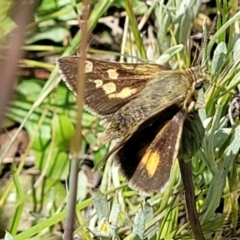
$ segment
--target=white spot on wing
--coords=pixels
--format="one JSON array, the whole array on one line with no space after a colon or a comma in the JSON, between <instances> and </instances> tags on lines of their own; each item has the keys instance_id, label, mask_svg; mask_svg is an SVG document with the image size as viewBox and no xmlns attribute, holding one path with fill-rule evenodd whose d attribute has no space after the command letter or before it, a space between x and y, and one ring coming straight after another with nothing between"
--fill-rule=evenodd
<instances>
[{"instance_id":1,"label":"white spot on wing","mask_svg":"<svg viewBox=\"0 0 240 240\"><path fill-rule=\"evenodd\" d=\"M118 75L120 74L118 74L116 69L110 69L108 70L107 71L108 75L110 79L118 79Z\"/></svg>"},{"instance_id":2,"label":"white spot on wing","mask_svg":"<svg viewBox=\"0 0 240 240\"><path fill-rule=\"evenodd\" d=\"M93 72L92 71L93 67L93 63L90 61L86 60L85 63L85 73Z\"/></svg>"},{"instance_id":3,"label":"white spot on wing","mask_svg":"<svg viewBox=\"0 0 240 240\"><path fill-rule=\"evenodd\" d=\"M116 85L114 83L110 82L105 84L102 86L102 88L106 94L110 94L116 92Z\"/></svg>"},{"instance_id":4,"label":"white spot on wing","mask_svg":"<svg viewBox=\"0 0 240 240\"><path fill-rule=\"evenodd\" d=\"M98 88L102 86L103 85L103 81L99 79L93 80L94 84L95 82L95 87Z\"/></svg>"}]
</instances>

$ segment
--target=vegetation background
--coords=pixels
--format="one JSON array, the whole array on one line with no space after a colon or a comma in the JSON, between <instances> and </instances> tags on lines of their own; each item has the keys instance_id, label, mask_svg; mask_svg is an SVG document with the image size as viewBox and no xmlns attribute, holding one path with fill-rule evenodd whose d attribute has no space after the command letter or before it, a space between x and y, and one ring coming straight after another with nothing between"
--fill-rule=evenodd
<instances>
[{"instance_id":1,"label":"vegetation background","mask_svg":"<svg viewBox=\"0 0 240 240\"><path fill-rule=\"evenodd\" d=\"M202 25L208 28L218 11L220 16L217 22L217 30L211 37L204 51L204 63L211 74L211 84L206 85L200 95L207 106L199 111L204 130L203 142L196 155L191 159L196 205L205 239L230 239L240 237L239 226L239 164L240 130L238 123L239 100L237 95L240 80L239 67L240 39L240 5L238 1L209 1L189 0L177 1L103 0L92 1L89 22L90 35L87 55L93 58L113 61L140 62L144 61L168 65L173 69L182 69L190 67L197 51L199 51L203 35ZM68 190L69 154L70 140L74 133L74 124L76 112L75 98L62 82L57 73L55 62L59 56L76 54L82 37L78 20L83 6L81 1L57 0L53 1L43 0L38 2L32 13L33 17L26 30L22 29L26 36L25 42L22 48L24 55L19 61L20 70L18 80L9 103L0 137L0 182L0 236L5 239L61 239L64 231ZM83 135L82 153L84 157L83 164L79 173L75 229L75 238L80 239L194 239L186 212L184 194L178 162L173 167L173 173L165 190L146 199L137 192L128 187L124 178L118 174L118 169L110 158L103 168L94 173L90 169L99 162L108 151L110 146L102 146L97 137L99 133L104 131L97 118L84 111L82 123ZM2 0L0 4L0 34L1 51L12 48L7 40L19 23L14 17L14 1ZM232 109L237 116L234 127L230 124L228 116L229 106L233 98ZM104 195L97 191L92 191L97 186ZM11 56L5 56L5 62ZM3 92L6 86L2 85Z\"/></svg>"}]
</instances>

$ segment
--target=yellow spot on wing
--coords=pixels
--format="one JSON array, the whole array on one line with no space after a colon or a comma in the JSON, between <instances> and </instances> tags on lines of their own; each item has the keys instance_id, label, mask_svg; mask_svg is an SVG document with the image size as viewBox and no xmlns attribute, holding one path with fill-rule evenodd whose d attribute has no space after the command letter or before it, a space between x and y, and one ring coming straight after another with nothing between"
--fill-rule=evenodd
<instances>
[{"instance_id":1,"label":"yellow spot on wing","mask_svg":"<svg viewBox=\"0 0 240 240\"><path fill-rule=\"evenodd\" d=\"M137 92L137 89L135 88L131 88L127 87L121 90L121 91L117 93L113 93L108 96L108 98L120 98L124 99L132 95Z\"/></svg>"},{"instance_id":2,"label":"yellow spot on wing","mask_svg":"<svg viewBox=\"0 0 240 240\"><path fill-rule=\"evenodd\" d=\"M143 157L141 161L142 167L143 167L147 170L149 177L153 177L153 176L155 173L158 167L160 160L160 154L157 152L151 152L147 151L145 155Z\"/></svg>"},{"instance_id":3,"label":"yellow spot on wing","mask_svg":"<svg viewBox=\"0 0 240 240\"><path fill-rule=\"evenodd\" d=\"M102 86L102 88L106 94L110 94L115 92L116 90L116 85L114 83L110 82L105 84Z\"/></svg>"},{"instance_id":4,"label":"yellow spot on wing","mask_svg":"<svg viewBox=\"0 0 240 240\"><path fill-rule=\"evenodd\" d=\"M87 73L92 72L93 68L93 63L90 61L86 60L85 63L85 73Z\"/></svg>"},{"instance_id":5,"label":"yellow spot on wing","mask_svg":"<svg viewBox=\"0 0 240 240\"><path fill-rule=\"evenodd\" d=\"M108 75L110 79L118 79L119 74L118 74L116 69L111 69L107 70Z\"/></svg>"}]
</instances>

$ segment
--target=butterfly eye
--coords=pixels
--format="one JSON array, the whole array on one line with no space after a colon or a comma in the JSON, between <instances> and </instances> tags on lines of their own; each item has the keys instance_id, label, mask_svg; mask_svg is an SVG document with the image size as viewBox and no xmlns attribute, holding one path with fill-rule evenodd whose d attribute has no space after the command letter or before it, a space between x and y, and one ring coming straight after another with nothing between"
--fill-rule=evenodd
<instances>
[{"instance_id":1,"label":"butterfly eye","mask_svg":"<svg viewBox=\"0 0 240 240\"><path fill-rule=\"evenodd\" d=\"M199 80L201 81L196 82L195 85L195 90L197 90L201 89L203 85L203 81Z\"/></svg>"}]
</instances>

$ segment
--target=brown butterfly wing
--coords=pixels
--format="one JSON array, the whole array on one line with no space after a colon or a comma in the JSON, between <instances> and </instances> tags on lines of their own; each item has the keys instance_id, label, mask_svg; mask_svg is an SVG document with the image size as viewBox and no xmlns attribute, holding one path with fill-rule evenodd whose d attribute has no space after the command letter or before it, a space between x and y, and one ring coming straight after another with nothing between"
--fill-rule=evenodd
<instances>
[{"instance_id":1,"label":"brown butterfly wing","mask_svg":"<svg viewBox=\"0 0 240 240\"><path fill-rule=\"evenodd\" d=\"M135 64L111 62L91 59L87 59L85 67L86 86L85 95L85 106L94 113L101 116L106 116L115 112L132 99L137 97L145 86L147 82L151 80L156 74L160 74L164 70L170 70L167 67L155 64L146 64L142 63ZM59 67L59 71L67 86L76 94L78 68L80 57L65 57L58 59L57 63Z\"/></svg>"},{"instance_id":2,"label":"brown butterfly wing","mask_svg":"<svg viewBox=\"0 0 240 240\"><path fill-rule=\"evenodd\" d=\"M177 156L182 135L183 126L186 115L185 111L174 105L161 112L161 114L143 123L139 128L124 144L117 152L115 156L116 159L120 165L121 170L128 180L131 186L145 194L149 194L160 191L165 185L168 182L173 163Z\"/></svg>"}]
</instances>

